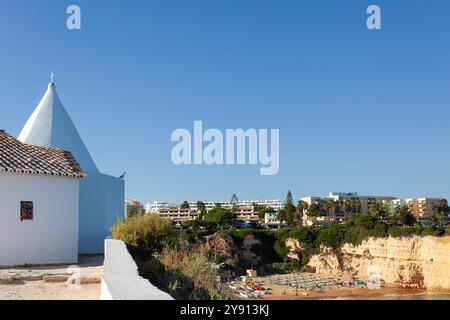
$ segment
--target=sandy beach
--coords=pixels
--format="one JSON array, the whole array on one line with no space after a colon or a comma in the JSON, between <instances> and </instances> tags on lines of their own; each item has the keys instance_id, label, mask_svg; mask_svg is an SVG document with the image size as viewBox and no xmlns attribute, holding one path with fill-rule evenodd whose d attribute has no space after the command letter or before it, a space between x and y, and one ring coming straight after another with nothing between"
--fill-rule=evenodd
<instances>
[{"instance_id":1,"label":"sandy beach","mask_svg":"<svg viewBox=\"0 0 450 320\"><path fill-rule=\"evenodd\" d=\"M407 296L425 294L428 292L421 289L405 288L389 284L381 284L375 287L365 279L358 279L349 274L339 274L335 275L327 274L303 273L293 273L284 275L280 274L263 277L250 277L242 278L242 281L234 281L231 286L235 289L240 298L249 299L280 300L302 300L325 299L373 299L392 296Z\"/></svg>"}]
</instances>

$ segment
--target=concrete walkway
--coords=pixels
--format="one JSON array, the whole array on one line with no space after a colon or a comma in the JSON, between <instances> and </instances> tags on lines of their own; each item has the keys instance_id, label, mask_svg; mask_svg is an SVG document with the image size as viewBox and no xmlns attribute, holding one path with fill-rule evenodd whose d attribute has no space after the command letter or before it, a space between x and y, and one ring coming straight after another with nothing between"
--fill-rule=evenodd
<instances>
[{"instance_id":1,"label":"concrete walkway","mask_svg":"<svg viewBox=\"0 0 450 320\"><path fill-rule=\"evenodd\" d=\"M0 300L82 300L95 300L100 298L100 285L103 268L103 256L80 256L78 264L72 266L66 265L54 265L27 267L6 268L0 269Z\"/></svg>"}]
</instances>

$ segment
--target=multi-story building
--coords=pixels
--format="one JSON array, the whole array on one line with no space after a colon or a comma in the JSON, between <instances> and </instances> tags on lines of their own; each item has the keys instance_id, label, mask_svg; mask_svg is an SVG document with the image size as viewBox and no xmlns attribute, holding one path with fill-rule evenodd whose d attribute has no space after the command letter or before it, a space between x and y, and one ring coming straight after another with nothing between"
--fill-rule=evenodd
<instances>
[{"instance_id":1,"label":"multi-story building","mask_svg":"<svg viewBox=\"0 0 450 320\"><path fill-rule=\"evenodd\" d=\"M257 221L259 220L258 213L254 211L253 206L254 205L236 205L233 210L233 211L236 215L236 219L238 220L251 221Z\"/></svg>"},{"instance_id":2,"label":"multi-story building","mask_svg":"<svg viewBox=\"0 0 450 320\"><path fill-rule=\"evenodd\" d=\"M265 213L264 219L264 223L267 227L272 228L280 228L281 226L281 222L282 221L278 220L277 213L275 212L268 212L270 213Z\"/></svg>"},{"instance_id":3,"label":"multi-story building","mask_svg":"<svg viewBox=\"0 0 450 320\"><path fill-rule=\"evenodd\" d=\"M322 208L324 204L325 200L326 199L319 197L310 196L306 197L303 197L300 199L308 204L308 207L312 205L312 204L316 204L320 206Z\"/></svg>"},{"instance_id":4,"label":"multi-story building","mask_svg":"<svg viewBox=\"0 0 450 320\"><path fill-rule=\"evenodd\" d=\"M145 204L145 209L147 213L153 212L155 213L159 213L161 209L164 209L176 207L176 205L168 203L169 202L159 201L154 201L153 203L147 202L146 206Z\"/></svg>"},{"instance_id":5,"label":"multi-story building","mask_svg":"<svg viewBox=\"0 0 450 320\"><path fill-rule=\"evenodd\" d=\"M142 213L144 212L144 208L142 204L137 200L131 199L125 199L125 208L126 216L128 216L130 214Z\"/></svg>"},{"instance_id":6,"label":"multi-story building","mask_svg":"<svg viewBox=\"0 0 450 320\"><path fill-rule=\"evenodd\" d=\"M208 212L218 206L224 209L233 210L236 214L237 220L248 221L259 221L258 214L254 211L253 204L258 204L259 206L270 207L277 211L282 208L281 200L277 200L249 200L238 202L237 204L233 204L229 201L201 201L204 203L206 212ZM152 212L159 213L161 216L170 218L177 221L184 221L197 218L201 215L197 206L197 201L193 201L189 202L189 208L183 209L179 206L162 201L155 201L152 203L148 202L145 207L147 213Z\"/></svg>"},{"instance_id":7,"label":"multi-story building","mask_svg":"<svg viewBox=\"0 0 450 320\"><path fill-rule=\"evenodd\" d=\"M226 209L230 209L233 207L232 206L231 202L227 201L200 201L204 203L205 207L205 209L207 212L213 209L217 206L219 206L222 208ZM189 204L190 209L194 211L198 211L197 205L197 201L190 201Z\"/></svg>"},{"instance_id":8,"label":"multi-story building","mask_svg":"<svg viewBox=\"0 0 450 320\"><path fill-rule=\"evenodd\" d=\"M386 207L388 211L388 214L396 214L398 208L402 206L407 205L407 203L405 199L396 199L389 201L385 202Z\"/></svg>"},{"instance_id":9,"label":"multi-story building","mask_svg":"<svg viewBox=\"0 0 450 320\"><path fill-rule=\"evenodd\" d=\"M410 211L415 217L424 218L432 216L435 212L433 210L433 205L436 204L445 199L437 198L413 198L409 199L404 199L405 204L409 207Z\"/></svg>"},{"instance_id":10,"label":"multi-story building","mask_svg":"<svg viewBox=\"0 0 450 320\"><path fill-rule=\"evenodd\" d=\"M265 207L271 207L276 210L282 209L282 204L281 200L277 199L275 200L246 200L238 202L237 204L233 204L229 201L202 201L205 205L205 211L209 211L213 209L218 206L225 209L230 210L237 206L251 206L254 204ZM197 211L197 200L189 202L190 209Z\"/></svg>"},{"instance_id":11,"label":"multi-story building","mask_svg":"<svg viewBox=\"0 0 450 320\"><path fill-rule=\"evenodd\" d=\"M173 207L175 208L161 208L159 212L158 213L161 217L165 218L169 218L175 222L184 222L196 219L198 219L200 214L189 209L185 209L177 207Z\"/></svg>"},{"instance_id":12,"label":"multi-story building","mask_svg":"<svg viewBox=\"0 0 450 320\"><path fill-rule=\"evenodd\" d=\"M280 199L277 199L273 200L247 200L240 202L239 203L239 204L244 205L251 205L255 204L264 207L270 207L274 209L276 211L282 209L283 206L281 201Z\"/></svg>"},{"instance_id":13,"label":"multi-story building","mask_svg":"<svg viewBox=\"0 0 450 320\"><path fill-rule=\"evenodd\" d=\"M305 202L310 206L313 204L319 205L321 213L321 216L317 217L310 217L306 215L307 209L303 212L303 224L306 225L325 225L331 223L330 214L325 207L326 200L330 199L338 203L338 205L342 205L346 200L357 200L360 204L360 213L365 213L369 212L370 206L375 203L380 203L385 204L391 201L396 200L396 197L388 196L362 196L355 192L344 193L340 192L331 192L328 196L324 198L320 197L304 197L300 199ZM335 213L338 217L341 216L339 219L345 219L341 210Z\"/></svg>"},{"instance_id":14,"label":"multi-story building","mask_svg":"<svg viewBox=\"0 0 450 320\"><path fill-rule=\"evenodd\" d=\"M361 205L361 210L360 208L361 213L365 213L369 212L370 206L375 203L379 203L384 204L397 199L396 197L390 196L362 196L355 192L347 193L336 192L332 192L328 195L327 199L332 199L340 204L341 204L346 200L358 200Z\"/></svg>"}]
</instances>

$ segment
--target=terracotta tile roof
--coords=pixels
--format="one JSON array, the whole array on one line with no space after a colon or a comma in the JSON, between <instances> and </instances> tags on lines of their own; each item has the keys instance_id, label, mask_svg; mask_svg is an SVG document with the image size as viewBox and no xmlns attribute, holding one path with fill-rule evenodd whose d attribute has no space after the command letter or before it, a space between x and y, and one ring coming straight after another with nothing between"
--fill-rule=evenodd
<instances>
[{"instance_id":1,"label":"terracotta tile roof","mask_svg":"<svg viewBox=\"0 0 450 320\"><path fill-rule=\"evenodd\" d=\"M78 178L84 176L82 169L70 152L65 151L55 148L44 147L33 145L25 144L19 141L4 131L0 129L0 172L13 172L29 174L35 174L59 176Z\"/></svg>"}]
</instances>

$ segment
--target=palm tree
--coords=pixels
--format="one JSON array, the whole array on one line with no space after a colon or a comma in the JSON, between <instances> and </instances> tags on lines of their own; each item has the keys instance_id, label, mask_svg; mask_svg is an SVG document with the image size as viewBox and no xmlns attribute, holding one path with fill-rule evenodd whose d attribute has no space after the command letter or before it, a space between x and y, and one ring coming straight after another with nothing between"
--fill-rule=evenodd
<instances>
[{"instance_id":1,"label":"palm tree","mask_svg":"<svg viewBox=\"0 0 450 320\"><path fill-rule=\"evenodd\" d=\"M361 203L359 199L352 199L353 207L353 213L355 213L356 214L361 212Z\"/></svg>"},{"instance_id":2,"label":"palm tree","mask_svg":"<svg viewBox=\"0 0 450 320\"><path fill-rule=\"evenodd\" d=\"M320 205L316 203L312 203L308 208L306 212L306 216L307 215L310 217L319 217L321 214L322 209L321 209Z\"/></svg>"},{"instance_id":3,"label":"palm tree","mask_svg":"<svg viewBox=\"0 0 450 320\"><path fill-rule=\"evenodd\" d=\"M354 212L354 201L351 199L345 199L342 204L341 207L342 210L345 216L347 216L349 212L352 213Z\"/></svg>"},{"instance_id":4,"label":"palm tree","mask_svg":"<svg viewBox=\"0 0 450 320\"><path fill-rule=\"evenodd\" d=\"M302 217L304 213L308 208L309 207L308 203L302 200L299 200L297 206L298 210L301 215Z\"/></svg>"},{"instance_id":5,"label":"palm tree","mask_svg":"<svg viewBox=\"0 0 450 320\"><path fill-rule=\"evenodd\" d=\"M197 201L196 206L197 204L197 209L199 212L200 213L199 217L201 220L206 212L206 207L205 203L201 201Z\"/></svg>"},{"instance_id":6,"label":"palm tree","mask_svg":"<svg viewBox=\"0 0 450 320\"><path fill-rule=\"evenodd\" d=\"M324 205L324 206L327 211L327 212L331 213L331 214L333 218L333 222L337 221L336 220L336 213L338 209L338 204L335 200L331 199L326 199Z\"/></svg>"},{"instance_id":7,"label":"palm tree","mask_svg":"<svg viewBox=\"0 0 450 320\"><path fill-rule=\"evenodd\" d=\"M413 225L416 220L411 211L408 205L403 205L395 208L395 217L392 217L391 220L397 220L400 224L409 226Z\"/></svg>"},{"instance_id":8,"label":"palm tree","mask_svg":"<svg viewBox=\"0 0 450 320\"><path fill-rule=\"evenodd\" d=\"M384 205L381 203L377 201L376 201L369 206L369 213L376 217L384 217L387 211Z\"/></svg>"},{"instance_id":9,"label":"palm tree","mask_svg":"<svg viewBox=\"0 0 450 320\"><path fill-rule=\"evenodd\" d=\"M441 199L437 202L433 202L429 205L434 214L431 218L431 220L434 226L437 226L440 220L441 220L449 215L450 211L447 200L443 199Z\"/></svg>"}]
</instances>

